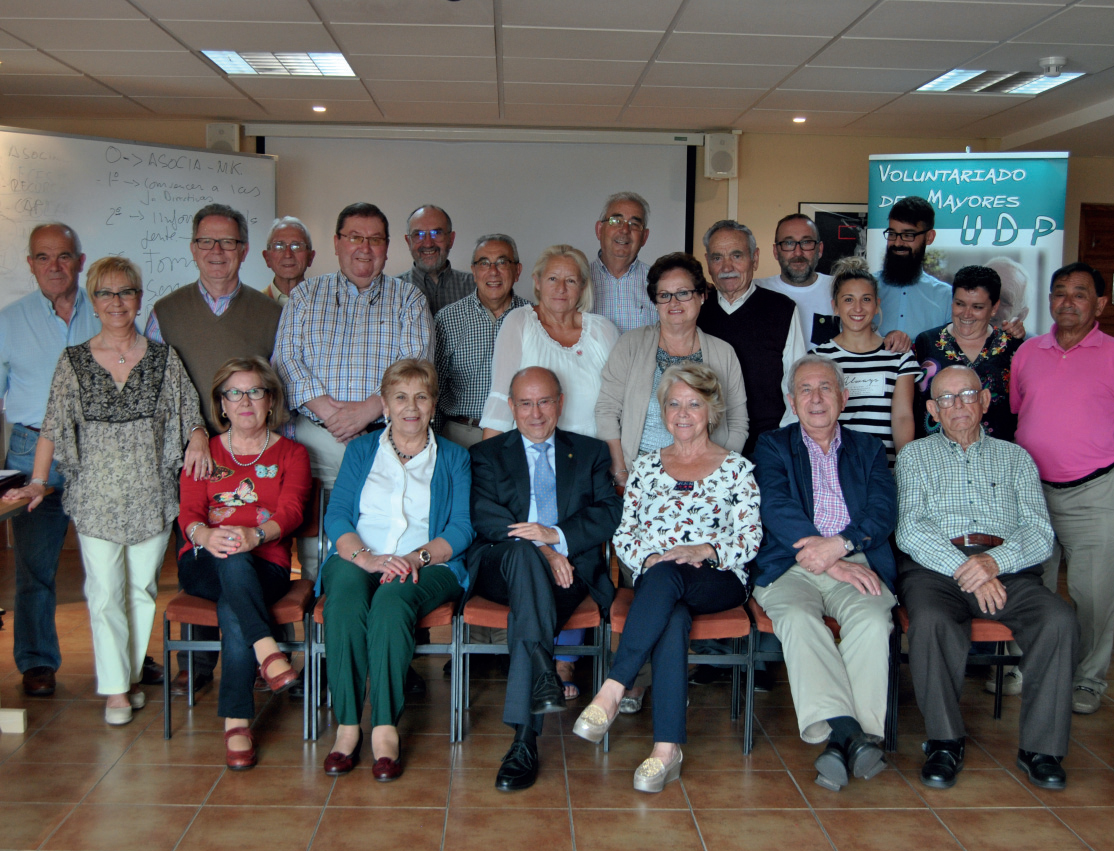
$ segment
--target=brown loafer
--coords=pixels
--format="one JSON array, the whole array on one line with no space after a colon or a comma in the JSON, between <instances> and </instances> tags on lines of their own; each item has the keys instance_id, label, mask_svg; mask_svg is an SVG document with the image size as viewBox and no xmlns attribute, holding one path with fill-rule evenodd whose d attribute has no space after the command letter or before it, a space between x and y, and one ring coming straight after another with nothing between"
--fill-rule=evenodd
<instances>
[{"instance_id":1,"label":"brown loafer","mask_svg":"<svg viewBox=\"0 0 1114 851\"><path fill-rule=\"evenodd\" d=\"M30 696L50 696L54 694L56 689L56 681L55 670L47 666L35 666L23 672L22 680L25 693Z\"/></svg>"},{"instance_id":2,"label":"brown loafer","mask_svg":"<svg viewBox=\"0 0 1114 851\"><path fill-rule=\"evenodd\" d=\"M387 757L380 757L374 764L372 768L373 777L378 781L383 782L389 782L398 779L402 773L402 767L399 759L391 759Z\"/></svg>"},{"instance_id":3,"label":"brown loafer","mask_svg":"<svg viewBox=\"0 0 1114 851\"><path fill-rule=\"evenodd\" d=\"M171 692L172 696L188 696L189 692L189 680L188 671L181 669L171 682ZM201 691L207 686L213 682L213 673L195 673L194 680L194 693L195 695Z\"/></svg>"},{"instance_id":4,"label":"brown loafer","mask_svg":"<svg viewBox=\"0 0 1114 851\"><path fill-rule=\"evenodd\" d=\"M257 764L257 757L254 743L254 739L251 729L246 727L237 727L225 732L226 754L226 765L232 770L237 771L250 769ZM244 736L249 740L250 746L247 750L233 751L228 745L229 740L236 736Z\"/></svg>"},{"instance_id":5,"label":"brown loafer","mask_svg":"<svg viewBox=\"0 0 1114 851\"><path fill-rule=\"evenodd\" d=\"M351 772L360 763L360 752L363 742L363 733L361 728L354 750L349 755L336 751L330 752L325 759L324 768L325 773L330 776L340 776Z\"/></svg>"},{"instance_id":6,"label":"brown loafer","mask_svg":"<svg viewBox=\"0 0 1114 851\"><path fill-rule=\"evenodd\" d=\"M290 688L298 678L298 672L291 667L281 673L271 676L267 673L270 667L277 660L288 661L286 655L280 651L276 651L263 660L259 667L259 673L266 682L267 686L273 693L278 694Z\"/></svg>"}]
</instances>

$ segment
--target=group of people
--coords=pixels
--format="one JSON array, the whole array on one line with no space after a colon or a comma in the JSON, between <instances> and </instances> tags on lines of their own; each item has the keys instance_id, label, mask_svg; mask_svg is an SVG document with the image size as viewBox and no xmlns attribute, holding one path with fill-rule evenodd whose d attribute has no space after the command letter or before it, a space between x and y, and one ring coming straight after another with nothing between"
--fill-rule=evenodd
<instances>
[{"instance_id":1,"label":"group of people","mask_svg":"<svg viewBox=\"0 0 1114 851\"><path fill-rule=\"evenodd\" d=\"M514 294L523 267L513 238L494 232L476 241L468 274L449 265L455 234L446 211L424 204L405 223L413 267L399 279L384 274L390 237L386 215L367 202L340 211L333 238L339 271L306 279L315 255L307 228L292 216L274 221L263 255L275 278L262 293L238 278L249 241L243 214L216 203L197 211L190 241L199 279L156 302L140 335L142 278L128 259L97 260L77 287L85 260L74 230L56 222L32 230L28 260L39 289L0 312L0 373L13 434L7 463L31 480L4 498L30 498L30 511L14 521L17 580L15 654L28 694L50 695L61 660L54 624L54 572L69 519L78 527L106 722L124 724L145 702L139 682L162 675L146 657L160 564L173 530L182 589L217 603L222 662L219 706L231 769L255 765L253 687L279 692L299 685L299 675L278 647L268 608L289 590L293 546L313 477L328 490L326 562L298 541L300 569L324 596L327 673L338 727L325 772L345 775L361 760L364 694L370 694L372 776L389 782L404 770L397 724L408 694L425 687L410 665L418 620L439 606L479 596L510 607L505 721L515 734L495 781L506 792L534 784L544 715L564 710L578 691L558 646L582 641L561 629L588 597L605 613L615 596L604 546L612 542L634 600L607 679L576 721L573 732L596 743L654 687L654 746L633 776L636 790L658 792L682 770L691 617L741 606L751 595L770 617L784 655L802 739L818 745L817 783L833 791L880 772L893 605L907 606L913 686L929 732L922 781L951 787L963 765L964 731L959 706L971 617L996 618L1011 628L1024 659L1010 681L1022 694L1019 764L1036 785L1062 789L1071 715L1098 710L1114 640L1114 583L1106 580L1114 547L1103 519L1114 504L1114 344L1096 326L1108 297L1100 274L1077 262L1051 276L1052 332L1025 342L1021 321L995 319L1004 287L994 268L964 267L949 286L923 271L925 249L934 239L932 206L905 197L891 208L884 267L876 273L852 257L819 275L823 246L814 222L796 213L778 223L773 250L782 274L755 282L759 251L749 227L726 219L704 234L705 264L682 251L641 262L651 209L636 192L609 196L595 226L600 251L592 261L570 244L545 248L532 269L534 303ZM211 682L217 654L198 654L192 688ZM1054 593L1061 548L1066 556L1072 606ZM175 691L192 687L180 659ZM838 644L822 619L828 614L841 624Z\"/></svg>"}]
</instances>

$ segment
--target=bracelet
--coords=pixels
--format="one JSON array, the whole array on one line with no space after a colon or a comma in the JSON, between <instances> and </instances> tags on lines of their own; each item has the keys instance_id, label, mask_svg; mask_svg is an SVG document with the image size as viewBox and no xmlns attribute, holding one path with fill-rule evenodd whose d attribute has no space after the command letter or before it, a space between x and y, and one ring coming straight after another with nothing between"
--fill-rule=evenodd
<instances>
[{"instance_id":1,"label":"bracelet","mask_svg":"<svg viewBox=\"0 0 1114 851\"><path fill-rule=\"evenodd\" d=\"M370 549L366 547L362 547L352 552L352 553L348 560L354 563L359 554L364 553L371 553Z\"/></svg>"},{"instance_id":2,"label":"bracelet","mask_svg":"<svg viewBox=\"0 0 1114 851\"><path fill-rule=\"evenodd\" d=\"M190 437L194 431L201 430L204 434L207 440L209 437L206 427L203 425L196 425L190 429L189 433Z\"/></svg>"},{"instance_id":3,"label":"bracelet","mask_svg":"<svg viewBox=\"0 0 1114 851\"><path fill-rule=\"evenodd\" d=\"M41 478L32 478L29 483L33 485L38 485L46 487L47 481Z\"/></svg>"},{"instance_id":4,"label":"bracelet","mask_svg":"<svg viewBox=\"0 0 1114 851\"><path fill-rule=\"evenodd\" d=\"M195 541L194 536L197 530L206 524L200 521L196 521L186 530L186 536L193 547L193 552L196 559L198 551L203 547Z\"/></svg>"}]
</instances>

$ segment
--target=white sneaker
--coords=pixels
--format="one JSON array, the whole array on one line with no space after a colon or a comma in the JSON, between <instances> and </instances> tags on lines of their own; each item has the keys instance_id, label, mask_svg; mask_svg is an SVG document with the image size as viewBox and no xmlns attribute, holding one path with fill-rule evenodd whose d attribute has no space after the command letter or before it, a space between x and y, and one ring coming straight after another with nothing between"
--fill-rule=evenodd
<instances>
[{"instance_id":1,"label":"white sneaker","mask_svg":"<svg viewBox=\"0 0 1114 851\"><path fill-rule=\"evenodd\" d=\"M1005 672L1003 682L1002 694L1009 696L1019 695L1022 691L1022 682L1023 678L1022 671L1016 667ZM986 681L984 685L985 691L992 694L996 693L996 681L994 676L990 676Z\"/></svg>"}]
</instances>

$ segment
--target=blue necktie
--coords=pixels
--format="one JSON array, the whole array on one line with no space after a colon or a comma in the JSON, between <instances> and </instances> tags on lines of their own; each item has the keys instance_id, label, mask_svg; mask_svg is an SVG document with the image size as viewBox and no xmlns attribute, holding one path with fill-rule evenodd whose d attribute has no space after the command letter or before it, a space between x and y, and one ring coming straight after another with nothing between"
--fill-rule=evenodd
<instances>
[{"instance_id":1,"label":"blue necktie","mask_svg":"<svg viewBox=\"0 0 1114 851\"><path fill-rule=\"evenodd\" d=\"M548 444L544 442L531 445L538 454L534 470L534 492L537 511L537 523L551 527L557 525L558 518L555 475L548 458Z\"/></svg>"}]
</instances>

